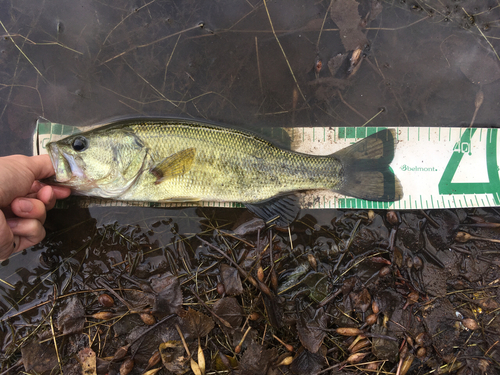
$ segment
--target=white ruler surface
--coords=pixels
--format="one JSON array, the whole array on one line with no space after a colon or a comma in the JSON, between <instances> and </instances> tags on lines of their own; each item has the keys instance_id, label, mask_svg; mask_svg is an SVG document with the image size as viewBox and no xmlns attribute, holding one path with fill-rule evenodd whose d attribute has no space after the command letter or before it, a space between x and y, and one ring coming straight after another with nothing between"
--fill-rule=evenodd
<instances>
[{"instance_id":1,"label":"white ruler surface","mask_svg":"<svg viewBox=\"0 0 500 375\"><path fill-rule=\"evenodd\" d=\"M404 195L403 199L395 202L373 202L348 197L324 190L300 192L302 208L326 209L331 208L372 209L426 209L480 207L500 206L499 151L498 152L499 134L496 128L399 127L392 127L397 133L397 146L391 167L402 183ZM331 127L327 128L292 128L284 129L290 134L292 141L291 147L294 151L320 155L331 154L367 136L385 128L365 127L361 128L343 127ZM33 141L35 153L46 153L45 148L47 143L79 132L84 129L54 123L40 119L37 123L37 128ZM82 199L81 205L121 206L128 205L173 207L192 206L194 204L173 203L123 202L98 199ZM243 207L238 203L202 202L201 206L214 207Z\"/></svg>"}]
</instances>

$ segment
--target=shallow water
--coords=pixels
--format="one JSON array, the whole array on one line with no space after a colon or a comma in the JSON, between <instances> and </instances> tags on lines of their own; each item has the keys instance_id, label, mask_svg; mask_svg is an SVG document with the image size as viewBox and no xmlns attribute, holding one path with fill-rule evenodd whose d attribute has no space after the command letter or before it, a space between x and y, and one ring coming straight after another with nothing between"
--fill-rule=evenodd
<instances>
[{"instance_id":1,"label":"shallow water","mask_svg":"<svg viewBox=\"0 0 500 375\"><path fill-rule=\"evenodd\" d=\"M386 1L380 2L360 1L357 17L352 15L352 1L345 1L346 29L361 30L367 42L359 38L362 60L354 69L348 65L352 54L328 11L330 1L278 0L266 3L273 28L263 2L250 0L201 1L114 1L112 6L98 1L80 1L77 6L66 1L17 0L0 2L0 19L3 23L0 56L0 155L32 153L30 140L38 115L55 122L78 126L89 125L117 117L160 115L201 119L248 127L313 126L468 126L474 116L476 95L482 89L485 97L475 119L475 125L496 126L499 112L499 33L500 7L496 1ZM235 222L244 210L150 209L96 208L89 210L57 210L50 215L49 228L56 234L69 227L75 234L62 236L70 254L84 245L103 225L140 226L145 246L163 248L178 238L203 231L205 216L222 224ZM16 286L16 290L0 284L0 304L5 314L13 303L30 288L44 284L33 297L33 305L52 294L50 275L40 264L40 257L55 245L49 241L43 245L16 255L2 265L0 278ZM335 211L308 211L315 221L329 223ZM162 221L162 231L147 235L149 226ZM159 267L160 260L151 259L150 268Z\"/></svg>"}]
</instances>

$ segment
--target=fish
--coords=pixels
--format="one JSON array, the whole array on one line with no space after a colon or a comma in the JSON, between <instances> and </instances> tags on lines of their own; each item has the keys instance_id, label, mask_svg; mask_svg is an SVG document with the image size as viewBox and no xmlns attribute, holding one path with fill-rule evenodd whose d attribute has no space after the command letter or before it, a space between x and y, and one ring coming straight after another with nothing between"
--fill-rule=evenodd
<instances>
[{"instance_id":1,"label":"fish","mask_svg":"<svg viewBox=\"0 0 500 375\"><path fill-rule=\"evenodd\" d=\"M55 172L52 183L70 187L74 194L118 200L157 202L188 202L207 201L243 203L249 210L265 220L277 219L276 223L286 226L295 219L299 211L297 193L304 190L327 189L349 196L374 201L396 201L403 197L402 185L389 166L393 159L396 145L394 129L384 129L361 140L333 154L320 156L291 151L249 131L191 120L171 119L128 119L70 136L55 142L48 143L47 147Z\"/></svg>"}]
</instances>

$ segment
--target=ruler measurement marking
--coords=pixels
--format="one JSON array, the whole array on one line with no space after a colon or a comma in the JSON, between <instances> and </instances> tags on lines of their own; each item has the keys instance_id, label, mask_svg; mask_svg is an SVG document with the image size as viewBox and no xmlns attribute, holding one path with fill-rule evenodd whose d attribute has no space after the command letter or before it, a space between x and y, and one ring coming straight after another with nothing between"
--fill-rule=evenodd
<instances>
[{"instance_id":1,"label":"ruler measurement marking","mask_svg":"<svg viewBox=\"0 0 500 375\"><path fill-rule=\"evenodd\" d=\"M417 208L431 208L491 206L498 206L500 199L500 191L491 191L487 193L477 190L476 186L480 187L481 183L475 181L474 174L471 181L460 182L465 171L476 172L468 160L476 160L480 162L485 160L479 151L483 151L486 143L486 156L488 165L498 167L499 162L496 158L500 151L492 156L487 150L493 151L497 148L488 149L489 145L500 143L500 137L497 132L490 129L479 128L479 136L472 145L473 132L467 128L449 128L447 133L445 127L426 127L417 127L417 135L411 127L396 127L396 141L408 140L408 144L403 143L402 152L403 159L395 158L396 168L392 165L397 175L402 176L411 173L415 175L406 180L400 177L408 187L404 186L412 194L397 202L389 202L375 203L353 199L329 199L324 196L315 208L347 207L358 208L375 207L379 208L398 207L402 209L408 206L412 209ZM429 184L429 192L423 192L411 191L410 181L418 180L427 181L426 177L430 176L428 181L435 181L430 178L431 174L423 175L424 169L413 169L413 159L420 161L419 154L404 154L406 144L410 150L425 150L433 147L437 152L422 157L422 163L430 163L422 167L433 170L432 178L440 179L447 161L449 167L452 160L444 160L457 153L468 154L467 158L472 154L475 158L471 159L464 158L463 164L458 161L455 167L456 176L451 176L458 181L451 184L459 184L456 191L450 191L450 194L440 194L430 189L435 189L434 183ZM320 135L316 138L316 128L308 128L302 127L302 139L306 147L313 141L315 145L323 143L328 147L330 142L340 140L346 141L346 146L356 141L387 127L357 128L344 127L338 128L323 127L323 140ZM40 128L40 134L55 137L79 133L81 129L77 127L67 126L62 128L61 124L45 123L47 130ZM126 202L116 202L102 201L94 204L110 207L130 205ZM232 203L208 202L201 205L208 207L229 207ZM191 207L190 204L176 202L175 204L161 205L163 207ZM291 134L300 144L300 139L296 139L300 133L294 130ZM148 207L152 204L142 202L133 204ZM395 170L403 163L402 170ZM427 140L423 137L427 128ZM420 136L420 129L422 129L422 140ZM423 141L423 145L415 143ZM42 150L45 145L40 143ZM328 130L329 136L325 137ZM434 159L440 163L434 163ZM467 169L461 169L465 165ZM492 199L488 199L491 193ZM317 127L319 132L321 127Z\"/></svg>"}]
</instances>

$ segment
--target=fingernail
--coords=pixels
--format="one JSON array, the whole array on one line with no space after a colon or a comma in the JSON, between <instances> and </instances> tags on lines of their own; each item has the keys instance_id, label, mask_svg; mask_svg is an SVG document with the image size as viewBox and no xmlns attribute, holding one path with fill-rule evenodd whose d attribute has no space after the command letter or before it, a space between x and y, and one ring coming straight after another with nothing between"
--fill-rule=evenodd
<instances>
[{"instance_id":1,"label":"fingernail","mask_svg":"<svg viewBox=\"0 0 500 375\"><path fill-rule=\"evenodd\" d=\"M8 226L12 229L16 227L17 227L18 223L18 221L16 220L7 220L7 222Z\"/></svg>"},{"instance_id":2,"label":"fingernail","mask_svg":"<svg viewBox=\"0 0 500 375\"><path fill-rule=\"evenodd\" d=\"M20 199L18 204L21 211L24 212L28 213L32 211L33 209L33 204L30 200L26 199Z\"/></svg>"}]
</instances>

